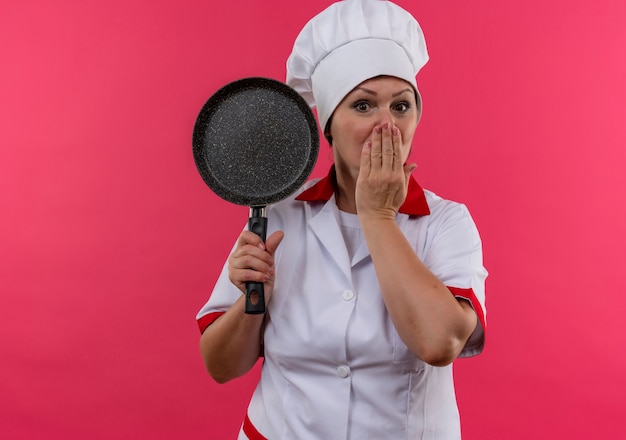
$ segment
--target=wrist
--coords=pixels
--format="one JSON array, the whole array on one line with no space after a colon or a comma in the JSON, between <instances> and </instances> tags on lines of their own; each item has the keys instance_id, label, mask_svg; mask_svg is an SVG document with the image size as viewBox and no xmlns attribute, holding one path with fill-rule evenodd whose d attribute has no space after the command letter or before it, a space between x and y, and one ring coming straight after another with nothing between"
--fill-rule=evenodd
<instances>
[{"instance_id":1,"label":"wrist","mask_svg":"<svg viewBox=\"0 0 626 440\"><path fill-rule=\"evenodd\" d=\"M396 225L396 212L391 210L387 211L383 211L369 212L364 213L358 212L359 220L363 229L370 228L378 228L385 227L389 225Z\"/></svg>"}]
</instances>

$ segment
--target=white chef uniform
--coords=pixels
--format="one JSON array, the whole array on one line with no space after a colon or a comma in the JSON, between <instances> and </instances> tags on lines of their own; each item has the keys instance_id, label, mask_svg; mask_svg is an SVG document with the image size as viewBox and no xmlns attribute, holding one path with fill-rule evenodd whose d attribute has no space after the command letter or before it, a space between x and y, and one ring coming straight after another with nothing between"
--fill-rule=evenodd
<instances>
[{"instance_id":1,"label":"white chef uniform","mask_svg":"<svg viewBox=\"0 0 626 440\"><path fill-rule=\"evenodd\" d=\"M286 233L275 255L276 267L275 287L267 309L264 337L264 360L260 381L253 395L239 439L331 439L404 439L447 440L460 439L460 426L451 366L434 367L425 363L410 352L398 335L385 308L372 261L364 240L350 260L344 243L339 212L334 200L331 171L326 178L307 183L298 194L268 208L268 235L279 229ZM458 297L470 302L478 316L479 324L460 356L478 355L484 345L485 311L484 283L487 273L483 266L481 241L473 220L464 205L442 199L431 192L425 191L411 178L408 196L397 217L397 223L425 265ZM209 300L196 316L201 330L228 309L243 294L229 281L226 264Z\"/></svg>"}]
</instances>

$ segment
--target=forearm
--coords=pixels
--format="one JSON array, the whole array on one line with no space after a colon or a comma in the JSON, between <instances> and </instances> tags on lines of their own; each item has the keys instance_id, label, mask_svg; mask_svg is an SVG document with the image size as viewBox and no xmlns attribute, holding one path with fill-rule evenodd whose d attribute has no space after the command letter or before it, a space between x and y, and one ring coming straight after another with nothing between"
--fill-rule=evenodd
<instances>
[{"instance_id":1,"label":"forearm","mask_svg":"<svg viewBox=\"0 0 626 440\"><path fill-rule=\"evenodd\" d=\"M246 373L253 367L259 356L261 344L261 329L264 315L244 314L244 298L243 294L231 307L228 311L214 322L205 330L200 339L200 351L208 372L218 383L223 383Z\"/></svg>"},{"instance_id":2,"label":"forearm","mask_svg":"<svg viewBox=\"0 0 626 440\"><path fill-rule=\"evenodd\" d=\"M363 231L372 257L384 302L396 329L401 338L412 352L423 360L434 365L444 365L453 361L459 354L477 324L476 315L468 304L459 302L439 279L424 265L406 239L393 219L373 219L361 218Z\"/></svg>"}]
</instances>

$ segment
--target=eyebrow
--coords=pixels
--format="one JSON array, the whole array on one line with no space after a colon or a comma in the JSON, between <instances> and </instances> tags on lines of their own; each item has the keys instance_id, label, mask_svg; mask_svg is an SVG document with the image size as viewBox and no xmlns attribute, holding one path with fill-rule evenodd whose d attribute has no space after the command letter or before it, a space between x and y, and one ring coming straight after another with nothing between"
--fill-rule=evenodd
<instances>
[{"instance_id":1,"label":"eyebrow","mask_svg":"<svg viewBox=\"0 0 626 440\"><path fill-rule=\"evenodd\" d=\"M369 94L376 96L377 96L377 92L374 91L370 89L368 89L364 87L357 87L355 90L357 89ZM413 89L409 88L407 88L393 94L392 97L394 97L394 98L407 92L411 93Z\"/></svg>"}]
</instances>

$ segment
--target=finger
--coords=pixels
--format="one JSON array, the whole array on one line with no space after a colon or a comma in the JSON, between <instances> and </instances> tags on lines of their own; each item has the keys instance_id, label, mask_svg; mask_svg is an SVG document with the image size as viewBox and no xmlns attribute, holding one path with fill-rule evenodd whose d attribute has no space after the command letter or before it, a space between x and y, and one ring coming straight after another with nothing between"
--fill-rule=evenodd
<instances>
[{"instance_id":1,"label":"finger","mask_svg":"<svg viewBox=\"0 0 626 440\"><path fill-rule=\"evenodd\" d=\"M389 170L393 170L395 153L394 148L392 129L389 123L385 123L382 127L381 143L382 145L381 149L382 159L382 165L383 169Z\"/></svg>"},{"instance_id":2,"label":"finger","mask_svg":"<svg viewBox=\"0 0 626 440\"><path fill-rule=\"evenodd\" d=\"M417 164L415 163L408 163L410 164L405 164L403 168L404 170L406 180L408 183L410 176L417 167Z\"/></svg>"},{"instance_id":3,"label":"finger","mask_svg":"<svg viewBox=\"0 0 626 440\"><path fill-rule=\"evenodd\" d=\"M243 291L245 292L245 284L248 282L253 282L264 283L270 280L271 276L270 274L250 269L233 269L229 271L229 278L233 284L237 286Z\"/></svg>"},{"instance_id":4,"label":"finger","mask_svg":"<svg viewBox=\"0 0 626 440\"><path fill-rule=\"evenodd\" d=\"M280 243L284 237L284 233L281 231L276 231L270 235L267 239L265 245L266 245L266 249L269 254L273 256L275 253Z\"/></svg>"},{"instance_id":5,"label":"finger","mask_svg":"<svg viewBox=\"0 0 626 440\"><path fill-rule=\"evenodd\" d=\"M404 165L402 159L402 141L400 131L397 127L393 126L391 128L391 133L393 149L393 156L392 171L396 171L402 169Z\"/></svg>"},{"instance_id":6,"label":"finger","mask_svg":"<svg viewBox=\"0 0 626 440\"><path fill-rule=\"evenodd\" d=\"M373 130L371 137L371 141L370 160L371 164L370 169L373 171L379 170L382 165L382 138L383 140L382 126L376 126Z\"/></svg>"},{"instance_id":7,"label":"finger","mask_svg":"<svg viewBox=\"0 0 626 440\"><path fill-rule=\"evenodd\" d=\"M371 172L371 156L372 142L368 140L364 145L361 152L360 169L359 173L359 177L368 177Z\"/></svg>"},{"instance_id":8,"label":"finger","mask_svg":"<svg viewBox=\"0 0 626 440\"><path fill-rule=\"evenodd\" d=\"M261 249L265 249L265 245L263 241L260 236L253 232L248 230L244 230L240 235L237 244L238 247L242 247L246 245L250 245L255 246Z\"/></svg>"},{"instance_id":9,"label":"finger","mask_svg":"<svg viewBox=\"0 0 626 440\"><path fill-rule=\"evenodd\" d=\"M261 251L254 247L250 246L246 246L239 251L232 255L231 262L232 267L236 269L251 269L263 272L269 272L270 267L273 267L274 261L271 255L265 251Z\"/></svg>"}]
</instances>

